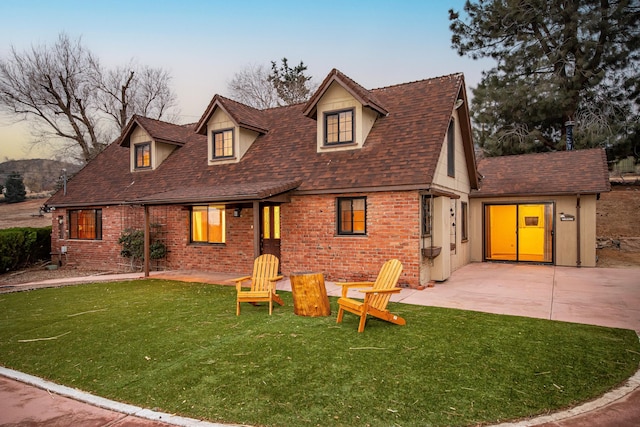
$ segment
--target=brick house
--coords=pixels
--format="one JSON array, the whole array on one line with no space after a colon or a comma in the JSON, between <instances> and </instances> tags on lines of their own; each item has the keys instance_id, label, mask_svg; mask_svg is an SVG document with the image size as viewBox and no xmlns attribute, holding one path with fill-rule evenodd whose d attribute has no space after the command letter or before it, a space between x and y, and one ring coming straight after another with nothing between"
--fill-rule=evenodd
<instances>
[{"instance_id":1,"label":"brick house","mask_svg":"<svg viewBox=\"0 0 640 427\"><path fill-rule=\"evenodd\" d=\"M220 272L244 272L250 270L255 256L265 252L279 256L283 275L299 271L320 271L331 281L373 279L384 260L397 257L405 265L400 283L415 286L433 280L446 280L453 271L471 261L487 260L483 250L483 197L497 197L488 185L481 186L474 152L464 78L458 74L368 90L334 68L307 103L259 111L216 94L196 124L182 126L134 116L121 136L68 182L66 193L59 191L46 202L53 211L52 250L79 266L109 269L127 262L120 254L119 238L125 230L144 230L148 244L159 240L167 249L165 257L152 263L151 268L210 270ZM594 186L578 193L596 194ZM490 184L490 172L483 173ZM490 205L506 204L504 200Z\"/></svg>"}]
</instances>

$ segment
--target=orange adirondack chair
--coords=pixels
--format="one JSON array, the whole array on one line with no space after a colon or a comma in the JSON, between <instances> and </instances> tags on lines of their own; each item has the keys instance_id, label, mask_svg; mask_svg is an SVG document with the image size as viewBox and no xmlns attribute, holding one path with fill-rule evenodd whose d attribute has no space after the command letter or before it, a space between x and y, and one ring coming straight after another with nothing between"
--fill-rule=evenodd
<instances>
[{"instance_id":1,"label":"orange adirondack chair","mask_svg":"<svg viewBox=\"0 0 640 427\"><path fill-rule=\"evenodd\" d=\"M400 261L396 259L392 259L385 262L381 269L375 282L357 282L339 283L342 287L342 296L338 301L339 307L337 319L337 323L342 323L343 315L345 310L360 316L358 332L363 332L368 314L386 321L399 325L405 325L406 321L402 318L389 312L386 308L390 298L391 294L400 292L402 288L396 287L396 285L403 267ZM365 294L364 301L355 300L347 297L348 289L359 287L371 289L359 290Z\"/></svg>"},{"instance_id":2,"label":"orange adirondack chair","mask_svg":"<svg viewBox=\"0 0 640 427\"><path fill-rule=\"evenodd\" d=\"M264 254L255 259L254 264L253 275L232 279L236 282L237 298L237 315L240 315L240 303L245 302L251 303L254 305L259 302L269 302L269 315L271 315L274 301L280 305L284 305L283 300L276 294L276 282L284 277L278 275L278 269L279 261L277 257L271 254ZM243 282L250 281L249 290L243 289Z\"/></svg>"}]
</instances>

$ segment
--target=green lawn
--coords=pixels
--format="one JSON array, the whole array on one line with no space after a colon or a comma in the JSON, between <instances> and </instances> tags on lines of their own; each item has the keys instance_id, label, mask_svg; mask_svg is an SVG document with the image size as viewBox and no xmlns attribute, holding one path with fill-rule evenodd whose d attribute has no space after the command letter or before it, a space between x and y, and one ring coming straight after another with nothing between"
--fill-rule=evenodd
<instances>
[{"instance_id":1,"label":"green lawn","mask_svg":"<svg viewBox=\"0 0 640 427\"><path fill-rule=\"evenodd\" d=\"M357 334L357 318L346 312L343 324L335 325L336 303L332 298L332 317L314 318L294 316L291 295L283 291L284 307L277 306L270 318L267 307L243 305L241 317L235 316L235 289L231 287L156 280L142 280L66 287L0 295L0 364L5 366L123 402L210 421L272 426L441 426L491 423L554 411L600 395L624 381L637 370L640 360L640 344L634 331L393 303L390 308L408 320L405 327L370 319L363 334Z\"/></svg>"}]
</instances>

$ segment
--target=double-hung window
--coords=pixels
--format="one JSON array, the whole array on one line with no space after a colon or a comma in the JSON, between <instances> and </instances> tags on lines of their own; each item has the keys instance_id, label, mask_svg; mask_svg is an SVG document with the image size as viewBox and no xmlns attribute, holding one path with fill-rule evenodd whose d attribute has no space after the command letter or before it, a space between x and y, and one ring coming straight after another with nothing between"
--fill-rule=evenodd
<instances>
[{"instance_id":1,"label":"double-hung window","mask_svg":"<svg viewBox=\"0 0 640 427\"><path fill-rule=\"evenodd\" d=\"M469 237L469 224L468 226L469 221L468 214L469 216L468 203L466 202L461 202L461 238L463 242L468 241Z\"/></svg>"},{"instance_id":2,"label":"double-hung window","mask_svg":"<svg viewBox=\"0 0 640 427\"><path fill-rule=\"evenodd\" d=\"M355 197L353 198L337 198L337 211L338 235L366 235L366 197Z\"/></svg>"},{"instance_id":3,"label":"double-hung window","mask_svg":"<svg viewBox=\"0 0 640 427\"><path fill-rule=\"evenodd\" d=\"M212 133L212 157L215 159L219 158L232 157L234 156L233 146L234 134L233 129L226 129L228 130L214 131Z\"/></svg>"},{"instance_id":4,"label":"double-hung window","mask_svg":"<svg viewBox=\"0 0 640 427\"><path fill-rule=\"evenodd\" d=\"M193 206L191 214L191 241L201 243L225 243L225 210L224 206L216 206L210 205L208 206Z\"/></svg>"},{"instance_id":5,"label":"double-hung window","mask_svg":"<svg viewBox=\"0 0 640 427\"><path fill-rule=\"evenodd\" d=\"M331 145L349 143L353 142L354 126L354 110L352 109L334 112L325 113L325 145Z\"/></svg>"},{"instance_id":6,"label":"double-hung window","mask_svg":"<svg viewBox=\"0 0 640 427\"><path fill-rule=\"evenodd\" d=\"M135 164L136 169L151 168L151 143L147 143L137 144L134 146Z\"/></svg>"},{"instance_id":7,"label":"double-hung window","mask_svg":"<svg viewBox=\"0 0 640 427\"><path fill-rule=\"evenodd\" d=\"M83 209L81 210L68 210L69 238L73 239L102 240L102 209Z\"/></svg>"}]
</instances>

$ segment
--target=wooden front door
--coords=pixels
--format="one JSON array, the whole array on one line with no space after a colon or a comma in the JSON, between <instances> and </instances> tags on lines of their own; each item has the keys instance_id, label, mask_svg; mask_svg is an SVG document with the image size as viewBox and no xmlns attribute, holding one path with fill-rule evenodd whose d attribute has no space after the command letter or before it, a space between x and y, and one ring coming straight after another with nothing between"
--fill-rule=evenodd
<instances>
[{"instance_id":1,"label":"wooden front door","mask_svg":"<svg viewBox=\"0 0 640 427\"><path fill-rule=\"evenodd\" d=\"M267 205L263 204L261 207L261 217L260 221L261 233L261 254L272 254L279 258L281 254L280 247L281 238L280 221L280 205Z\"/></svg>"}]
</instances>

